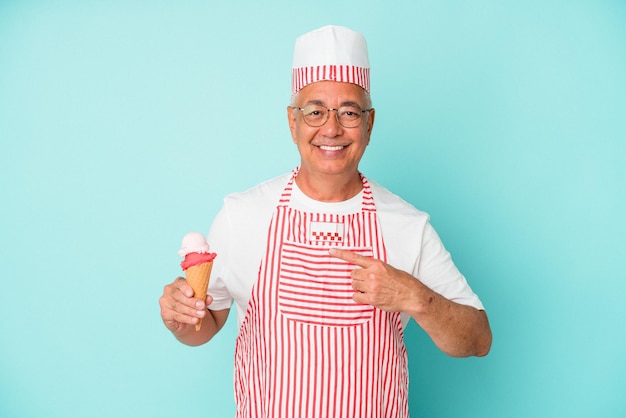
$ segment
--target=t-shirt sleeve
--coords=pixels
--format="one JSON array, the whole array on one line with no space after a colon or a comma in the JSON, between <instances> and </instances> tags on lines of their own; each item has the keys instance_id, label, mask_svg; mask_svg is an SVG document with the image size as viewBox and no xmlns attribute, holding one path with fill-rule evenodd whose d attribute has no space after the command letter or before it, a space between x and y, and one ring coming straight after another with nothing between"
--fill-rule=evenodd
<instances>
[{"instance_id":1,"label":"t-shirt sleeve","mask_svg":"<svg viewBox=\"0 0 626 418\"><path fill-rule=\"evenodd\" d=\"M464 276L462 275L453 262L450 254L446 249L437 233L430 223L426 222L424 226L421 253L420 259L417 268L416 276L426 285L433 290L450 300L460 304L472 306L483 311L484 308L478 296L473 292Z\"/></svg>"}]
</instances>

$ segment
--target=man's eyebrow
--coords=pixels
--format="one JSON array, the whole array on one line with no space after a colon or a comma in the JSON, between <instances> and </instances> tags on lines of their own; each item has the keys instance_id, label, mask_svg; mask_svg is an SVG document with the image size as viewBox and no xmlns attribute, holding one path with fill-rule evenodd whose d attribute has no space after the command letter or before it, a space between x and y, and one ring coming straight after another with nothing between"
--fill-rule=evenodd
<instances>
[{"instance_id":1,"label":"man's eyebrow","mask_svg":"<svg viewBox=\"0 0 626 418\"><path fill-rule=\"evenodd\" d=\"M362 106L358 103L353 101L346 101L341 103L341 106L353 106L360 107Z\"/></svg>"}]
</instances>

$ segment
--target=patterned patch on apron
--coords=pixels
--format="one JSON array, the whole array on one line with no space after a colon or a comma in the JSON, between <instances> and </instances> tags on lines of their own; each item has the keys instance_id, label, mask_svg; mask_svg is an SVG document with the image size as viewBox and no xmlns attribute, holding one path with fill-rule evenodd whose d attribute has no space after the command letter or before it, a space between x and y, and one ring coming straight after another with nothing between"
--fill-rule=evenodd
<instances>
[{"instance_id":1,"label":"patterned patch on apron","mask_svg":"<svg viewBox=\"0 0 626 418\"><path fill-rule=\"evenodd\" d=\"M334 242L339 244L344 242L344 223L326 222L310 222L310 228L311 235L309 239L312 242Z\"/></svg>"}]
</instances>

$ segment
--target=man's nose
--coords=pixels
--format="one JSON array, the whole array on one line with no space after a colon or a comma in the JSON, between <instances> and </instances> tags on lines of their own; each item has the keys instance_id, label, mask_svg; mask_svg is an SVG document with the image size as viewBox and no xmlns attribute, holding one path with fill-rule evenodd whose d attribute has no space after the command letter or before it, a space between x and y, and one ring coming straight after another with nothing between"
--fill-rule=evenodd
<instances>
[{"instance_id":1,"label":"man's nose","mask_svg":"<svg viewBox=\"0 0 626 418\"><path fill-rule=\"evenodd\" d=\"M330 109L327 120L322 126L327 136L335 136L340 134L343 128L339 122L338 118L338 114L336 109Z\"/></svg>"}]
</instances>

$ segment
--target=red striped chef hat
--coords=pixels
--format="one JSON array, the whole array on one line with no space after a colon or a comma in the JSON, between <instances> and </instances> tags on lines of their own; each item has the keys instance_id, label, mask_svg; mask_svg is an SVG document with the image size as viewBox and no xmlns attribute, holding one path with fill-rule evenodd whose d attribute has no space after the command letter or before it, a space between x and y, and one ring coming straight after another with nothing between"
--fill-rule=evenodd
<instances>
[{"instance_id":1,"label":"red striped chef hat","mask_svg":"<svg viewBox=\"0 0 626 418\"><path fill-rule=\"evenodd\" d=\"M331 80L332 81L347 82L359 85L369 93L370 89L370 69L366 42L364 37L359 33L348 28L340 26L326 26L307 33L296 39L293 61L292 74L292 94L296 93L307 85L319 81Z\"/></svg>"}]
</instances>

